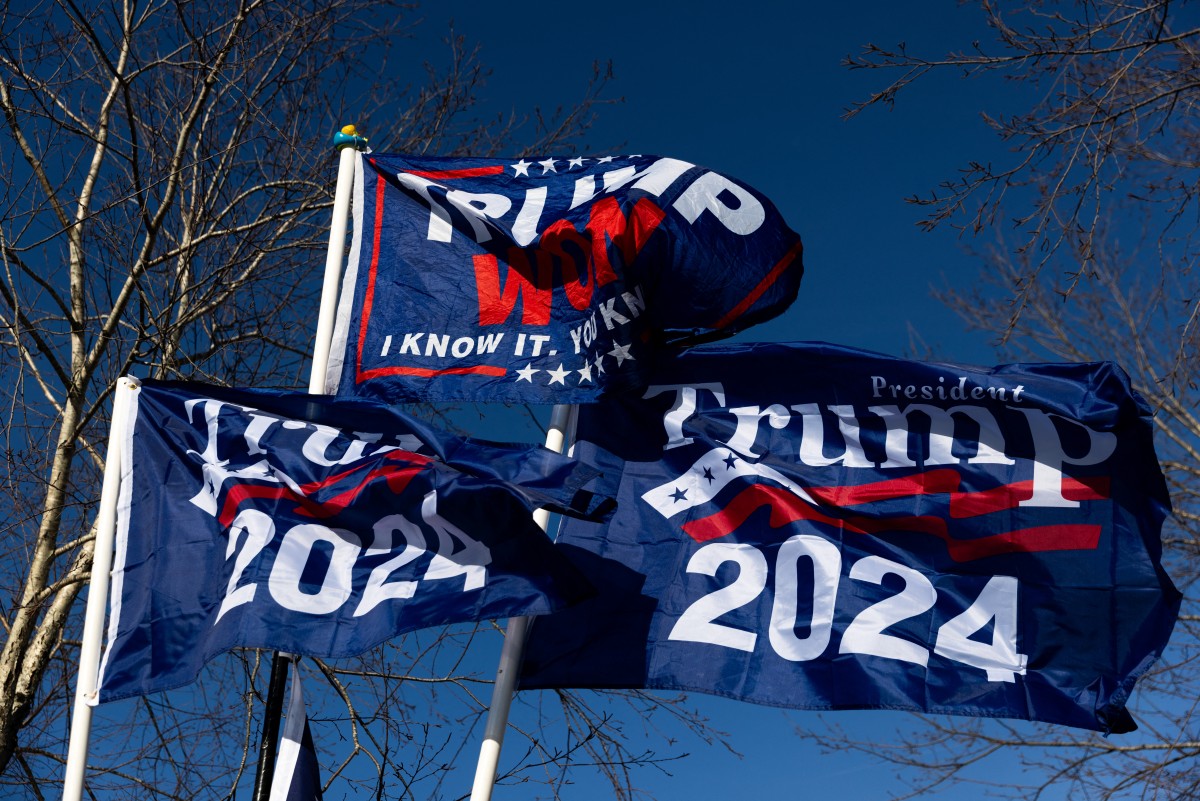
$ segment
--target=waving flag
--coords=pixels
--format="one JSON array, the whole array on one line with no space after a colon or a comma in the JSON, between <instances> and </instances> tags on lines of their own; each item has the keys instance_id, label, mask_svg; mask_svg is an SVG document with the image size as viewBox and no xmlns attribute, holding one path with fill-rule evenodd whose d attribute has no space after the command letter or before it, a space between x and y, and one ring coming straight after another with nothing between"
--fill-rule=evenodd
<instances>
[{"instance_id":1,"label":"waving flag","mask_svg":"<svg viewBox=\"0 0 1200 801\"><path fill-rule=\"evenodd\" d=\"M321 801L322 795L319 767L305 706L299 670L293 671L292 684L287 716L278 752L269 801Z\"/></svg>"},{"instance_id":2,"label":"waving flag","mask_svg":"<svg viewBox=\"0 0 1200 801\"><path fill-rule=\"evenodd\" d=\"M451 622L542 613L579 598L587 586L530 518L533 505L571 514L593 514L596 498L579 488L595 473L543 448L494 444L452 437L385 407L307 395L231 390L198 385L146 382L135 393L127 421L107 649L101 665L99 701L167 689L192 681L207 658L238 645L325 657L351 656L404 631Z\"/></svg>"},{"instance_id":3,"label":"waving flag","mask_svg":"<svg viewBox=\"0 0 1200 801\"><path fill-rule=\"evenodd\" d=\"M765 197L734 179L678 159L644 156L532 160L422 157L364 153L358 162L355 185L353 245L341 293L328 384L340 395L388 400L468 400L572 403L593 401L600 393L638 389L658 344L729 334L783 312L794 299L802 274L800 240Z\"/></svg>"},{"instance_id":4,"label":"waving flag","mask_svg":"<svg viewBox=\"0 0 1200 801\"><path fill-rule=\"evenodd\" d=\"M1030 719L1120 733L1135 727L1125 705L1135 681L1163 651L1181 599L1160 566L1160 528L1170 503L1152 446L1150 411L1113 364L1009 365L989 370L944 364L922 364L824 344L696 348L660 371L640 402L617 399L581 409L576 455L604 469L619 510L607 525L566 521L558 540L601 593L577 606L534 621L521 687L647 687L697 690L761 703L808 709L880 708Z\"/></svg>"}]
</instances>

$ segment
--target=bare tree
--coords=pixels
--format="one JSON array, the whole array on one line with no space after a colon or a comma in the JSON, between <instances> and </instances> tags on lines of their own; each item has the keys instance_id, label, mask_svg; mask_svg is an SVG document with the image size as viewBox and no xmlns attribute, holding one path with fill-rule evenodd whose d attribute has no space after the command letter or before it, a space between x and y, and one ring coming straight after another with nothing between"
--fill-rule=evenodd
<instances>
[{"instance_id":1,"label":"bare tree","mask_svg":"<svg viewBox=\"0 0 1200 801\"><path fill-rule=\"evenodd\" d=\"M940 296L970 327L993 333L1002 359L1087 361L1112 359L1122 365L1155 412L1156 444L1175 509L1164 530L1164 563L1184 595L1183 611L1164 659L1140 681L1130 705L1140 731L1112 738L1060 727L955 718L927 718L890 742L862 742L835 728L813 736L830 748L859 748L906 770L914 797L952 783L975 783L991 795L1037 799L1053 789L1079 799L1193 799L1200 790L1200 735L1196 728L1200 673L1195 661L1200 645L1196 589L1200 571L1200 345L1196 324L1197 190L1200 180L1200 30L1185 23L1190 11L1184 4L1146 0L1018 3L1005 8L985 0L979 3L994 39L935 59L871 45L848 66L892 71L897 77L850 114L880 103L900 102L930 72L956 69L968 82L1000 76L1030 90L1028 110L1012 116L986 116L997 133L1011 145L1012 163L973 162L928 196L910 199L929 210L924 226L954 225L990 240L977 254L983 279L974 287L950 286Z\"/></svg>"},{"instance_id":2,"label":"bare tree","mask_svg":"<svg viewBox=\"0 0 1200 801\"><path fill-rule=\"evenodd\" d=\"M0 659L0 783L35 799L55 795L60 779L83 605L75 603L89 576L94 544L93 519L113 382L136 366L156 377L189 376L226 384L303 387L330 214L334 164L330 136L343 122L356 121L384 149L444 153L538 152L564 145L586 130L609 75L599 68L577 102L548 116L485 118L476 105L487 76L474 51L450 32L445 69L429 67L421 82L398 89L384 86L390 49L410 35L409 7L386 0L235 0L209 4L182 0L41 1L0 7L0 270L0 383L5 510L0 515L0 611L5 633ZM470 721L481 714L479 667L463 665L473 641L500 635L485 626L408 636L350 665L319 664L332 689L323 714L339 722L330 738L345 760L332 768L333 780L367 784L375 797L440 797L449 752L463 747ZM264 677L259 653L217 659L192 691L126 702L118 721L98 714L90 771L105 797L229 798L252 769ZM551 786L568 764L595 763L629 787L624 768L656 758L628 751L618 726L564 695L561 748L541 734L531 735L527 755L512 768L523 781L538 765L554 764ZM663 703L634 694L631 701L648 709ZM356 120L334 118L349 109Z\"/></svg>"},{"instance_id":3,"label":"bare tree","mask_svg":"<svg viewBox=\"0 0 1200 801\"><path fill-rule=\"evenodd\" d=\"M871 44L845 62L852 69L884 69L897 75L886 87L849 110L850 117L874 105L892 105L909 87L931 72L952 70L971 80L1002 79L1022 86L1030 103L1028 110L1008 116L980 110L996 133L1012 146L1010 163L972 162L928 195L909 199L927 210L925 228L949 223L977 233L989 229L1003 217L1021 233L1016 250L1030 254L1010 290L1015 298L1009 321L1023 312L1029 290L1048 263L1063 268L1071 280L1058 287L1069 294L1098 259L1100 230L1115 199L1134 198L1154 217L1155 236L1182 249L1194 245L1200 145L1200 28L1192 24L1186 5L1165 0L1080 0L1076 2L1020 2L1004 8L990 0L979 0L984 19L995 42L978 41L938 59L913 54L903 45L887 48Z\"/></svg>"}]
</instances>

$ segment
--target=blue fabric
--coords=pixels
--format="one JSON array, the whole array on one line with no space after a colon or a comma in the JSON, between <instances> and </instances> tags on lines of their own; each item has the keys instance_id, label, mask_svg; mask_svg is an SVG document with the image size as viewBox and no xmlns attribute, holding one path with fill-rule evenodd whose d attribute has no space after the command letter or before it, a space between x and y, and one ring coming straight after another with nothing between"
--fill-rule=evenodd
<instances>
[{"instance_id":1,"label":"blue fabric","mask_svg":"<svg viewBox=\"0 0 1200 801\"><path fill-rule=\"evenodd\" d=\"M600 592L592 600L533 622L521 687L645 687L696 690L767 704L809 709L876 708L1029 719L1113 732L1135 728L1125 704L1137 679L1163 651L1178 612L1180 596L1160 566L1160 529L1170 503L1152 445L1151 412L1114 364L1011 364L990 369L913 362L821 343L700 347L661 367L642 400L613 399L581 409L575 455L606 470L604 490L618 497L618 511L607 524L566 520L558 540Z\"/></svg>"},{"instance_id":2,"label":"blue fabric","mask_svg":"<svg viewBox=\"0 0 1200 801\"><path fill-rule=\"evenodd\" d=\"M451 622L542 613L582 597L588 586L531 519L533 506L584 516L602 511L595 497L581 488L596 472L540 447L496 444L450 436L385 407L360 402L338 403L327 397L224 389L199 385L145 382L136 393L127 425L108 644L101 671L100 701L171 688L192 681L207 658L238 645L327 657L351 656L401 632Z\"/></svg>"},{"instance_id":3,"label":"blue fabric","mask_svg":"<svg viewBox=\"0 0 1200 801\"><path fill-rule=\"evenodd\" d=\"M544 160L424 157L374 153L360 156L354 199L354 240L342 291L329 381L339 395L404 400L452 400L584 403L603 393L641 388L645 371L663 344L726 335L782 313L794 300L803 271L800 240L765 197L734 179L679 160L650 156Z\"/></svg>"}]
</instances>

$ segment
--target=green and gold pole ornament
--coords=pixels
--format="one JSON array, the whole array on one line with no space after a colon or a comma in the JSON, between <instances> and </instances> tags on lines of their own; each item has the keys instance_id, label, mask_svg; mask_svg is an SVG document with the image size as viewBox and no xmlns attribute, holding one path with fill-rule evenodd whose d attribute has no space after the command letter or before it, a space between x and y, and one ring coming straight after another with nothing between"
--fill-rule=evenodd
<instances>
[{"instance_id":1,"label":"green and gold pole ornament","mask_svg":"<svg viewBox=\"0 0 1200 801\"><path fill-rule=\"evenodd\" d=\"M355 124L350 124L341 128L341 130L334 134L334 146L336 150L340 151L346 148L353 148L356 150L363 150L367 145L368 139L358 134Z\"/></svg>"}]
</instances>

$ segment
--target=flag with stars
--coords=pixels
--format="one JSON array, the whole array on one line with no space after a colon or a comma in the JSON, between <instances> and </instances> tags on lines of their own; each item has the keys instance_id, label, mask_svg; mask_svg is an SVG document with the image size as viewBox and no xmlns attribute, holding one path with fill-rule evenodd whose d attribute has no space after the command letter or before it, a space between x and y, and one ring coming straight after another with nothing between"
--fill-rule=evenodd
<instances>
[{"instance_id":1,"label":"flag with stars","mask_svg":"<svg viewBox=\"0 0 1200 801\"><path fill-rule=\"evenodd\" d=\"M1111 732L1135 728L1126 704L1135 682L1163 651L1179 608L1180 596L1160 566L1160 529L1170 504L1153 448L1150 411L1120 369L1109 363L1007 365L991 369L912 362L820 343L697 347L659 370L641 400L614 398L580 408L575 455L603 469L619 508L607 525L565 521L557 541L600 592L592 599L533 622L520 687L658 688L702 691L765 704L811 709L879 708L1035 720Z\"/></svg>"},{"instance_id":2,"label":"flag with stars","mask_svg":"<svg viewBox=\"0 0 1200 801\"><path fill-rule=\"evenodd\" d=\"M327 384L337 395L375 398L390 402L460 400L562 403L592 402L601 394L641 388L648 365L662 349L726 335L782 313L795 297L803 270L800 240L765 196L735 179L677 159L641 155L560 159L439 158L372 153L359 156L353 199L354 228L351 252L341 291Z\"/></svg>"}]
</instances>

